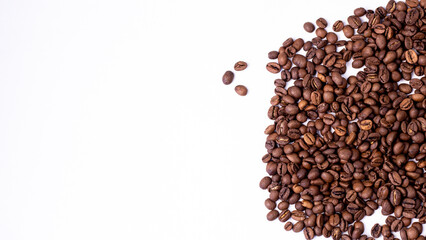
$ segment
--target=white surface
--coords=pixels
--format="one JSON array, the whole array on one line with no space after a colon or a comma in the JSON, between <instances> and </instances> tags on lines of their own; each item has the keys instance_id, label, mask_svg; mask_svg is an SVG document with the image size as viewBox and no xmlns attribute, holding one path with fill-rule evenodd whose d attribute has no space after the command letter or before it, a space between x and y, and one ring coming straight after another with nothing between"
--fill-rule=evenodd
<instances>
[{"instance_id":1,"label":"white surface","mask_svg":"<svg viewBox=\"0 0 426 240\"><path fill-rule=\"evenodd\" d=\"M10 240L163 239L201 240L236 239L303 239L303 235L285 232L282 223L266 221L263 203L268 194L258 188L258 182L266 173L261 158L265 152L263 130L270 122L266 115L275 77L265 70L267 52L278 48L287 37L313 37L303 31L302 24L324 16L331 26L338 19L345 20L358 6L370 6L375 8L386 1L293 1L158 1L152 0L130 1L93 0L59 1L55 0L29 1L0 1L0 238ZM245 71L236 73L235 82L229 87L221 83L222 73L239 60L246 60L250 65ZM244 84L250 89L247 97L236 96L233 89L236 84Z\"/></svg>"}]
</instances>

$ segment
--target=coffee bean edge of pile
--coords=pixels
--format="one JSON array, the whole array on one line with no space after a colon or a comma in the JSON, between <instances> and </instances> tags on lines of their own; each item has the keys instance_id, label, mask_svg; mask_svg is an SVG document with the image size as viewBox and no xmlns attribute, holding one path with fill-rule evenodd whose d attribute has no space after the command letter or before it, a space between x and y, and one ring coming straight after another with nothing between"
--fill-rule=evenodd
<instances>
[{"instance_id":1,"label":"coffee bean edge of pile","mask_svg":"<svg viewBox=\"0 0 426 240\"><path fill-rule=\"evenodd\" d=\"M397 239L393 233L399 232L401 239L426 239L422 234L426 218L426 144L425 140L426 126L426 79L424 75L426 63L426 13L426 0L409 0L397 2L390 0L385 7L369 10L361 7L354 10L354 14L347 18L347 24L339 20L334 23L330 32L325 29L329 23L323 18L318 18L315 25L309 22L302 27L308 32L315 32L316 36L310 41L288 38L278 50L269 52L268 56L272 61L265 66L269 72L281 75L275 82L275 95L271 99L271 106L268 111L268 117L275 122L265 129L267 154L263 158L268 176L261 179L259 186L270 193L264 204L269 211L266 219L286 222L283 229L303 232L306 239L312 239L316 236L331 237L335 239L372 239L382 237L386 239ZM362 220L365 216L371 216L380 206L382 215L387 216L385 224L375 224L367 237ZM352 60L352 68L361 70L356 74L345 78L347 63ZM229 70L223 77L224 84L230 84L235 76ZM336 33L341 31L347 39L339 40ZM295 207L293 211L288 210L290 206ZM299 53L302 48L306 53Z\"/></svg>"}]
</instances>

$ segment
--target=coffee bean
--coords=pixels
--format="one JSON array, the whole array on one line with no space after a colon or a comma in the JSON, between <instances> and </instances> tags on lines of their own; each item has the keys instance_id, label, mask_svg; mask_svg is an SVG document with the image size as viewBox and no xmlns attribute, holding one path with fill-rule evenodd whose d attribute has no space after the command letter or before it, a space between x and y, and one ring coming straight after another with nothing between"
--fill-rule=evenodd
<instances>
[{"instance_id":1,"label":"coffee bean","mask_svg":"<svg viewBox=\"0 0 426 240\"><path fill-rule=\"evenodd\" d=\"M267 64L266 67L267 70L272 73L279 73L281 70L281 66L278 64L274 62L271 62Z\"/></svg>"},{"instance_id":2,"label":"coffee bean","mask_svg":"<svg viewBox=\"0 0 426 240\"><path fill-rule=\"evenodd\" d=\"M306 143L306 144L310 145L314 145L315 141L315 138L313 134L311 133L306 133L305 135L304 133L304 138L303 138Z\"/></svg>"},{"instance_id":3,"label":"coffee bean","mask_svg":"<svg viewBox=\"0 0 426 240\"><path fill-rule=\"evenodd\" d=\"M408 63L413 64L417 63L418 59L418 57L415 51L411 49L410 49L405 52L405 58Z\"/></svg>"},{"instance_id":4,"label":"coffee bean","mask_svg":"<svg viewBox=\"0 0 426 240\"><path fill-rule=\"evenodd\" d=\"M277 59L279 54L279 52L277 51L270 51L268 54L268 58L272 60L275 59Z\"/></svg>"},{"instance_id":5,"label":"coffee bean","mask_svg":"<svg viewBox=\"0 0 426 240\"><path fill-rule=\"evenodd\" d=\"M419 232L416 228L412 227L411 227L407 229L407 235L408 239L415 239L419 236Z\"/></svg>"},{"instance_id":6,"label":"coffee bean","mask_svg":"<svg viewBox=\"0 0 426 240\"><path fill-rule=\"evenodd\" d=\"M388 174L390 175L388 176L390 181L393 185L397 185L397 186L401 185L402 181L401 176L396 172L394 171Z\"/></svg>"},{"instance_id":7,"label":"coffee bean","mask_svg":"<svg viewBox=\"0 0 426 240\"><path fill-rule=\"evenodd\" d=\"M234 73L230 71L226 71L223 76L222 79L223 83L226 85L227 85L231 84L234 78Z\"/></svg>"},{"instance_id":8,"label":"coffee bean","mask_svg":"<svg viewBox=\"0 0 426 240\"><path fill-rule=\"evenodd\" d=\"M300 232L304 229L305 225L304 227L304 222L302 221L300 222L298 222L294 224L293 229L294 232Z\"/></svg>"},{"instance_id":9,"label":"coffee bean","mask_svg":"<svg viewBox=\"0 0 426 240\"><path fill-rule=\"evenodd\" d=\"M320 28L326 28L328 24L326 20L323 18L318 18L316 21L316 25Z\"/></svg>"},{"instance_id":10,"label":"coffee bean","mask_svg":"<svg viewBox=\"0 0 426 240\"><path fill-rule=\"evenodd\" d=\"M284 222L285 222L290 219L291 215L291 212L288 210L284 210L284 211L280 213L279 217L279 221Z\"/></svg>"},{"instance_id":11,"label":"coffee bean","mask_svg":"<svg viewBox=\"0 0 426 240\"><path fill-rule=\"evenodd\" d=\"M315 26L310 22L305 22L303 26L304 30L310 33L311 33L315 30Z\"/></svg>"},{"instance_id":12,"label":"coffee bean","mask_svg":"<svg viewBox=\"0 0 426 240\"><path fill-rule=\"evenodd\" d=\"M267 215L267 219L268 221L272 221L276 219L279 215L279 212L277 210L274 210L270 211Z\"/></svg>"},{"instance_id":13,"label":"coffee bean","mask_svg":"<svg viewBox=\"0 0 426 240\"><path fill-rule=\"evenodd\" d=\"M380 237L382 233L382 229L381 225L380 225L376 223L373 227L372 226L371 233L372 237L377 238L379 238Z\"/></svg>"},{"instance_id":14,"label":"coffee bean","mask_svg":"<svg viewBox=\"0 0 426 240\"><path fill-rule=\"evenodd\" d=\"M235 87L235 91L238 95L242 96L246 96L248 91L246 87L242 85L238 85Z\"/></svg>"},{"instance_id":15,"label":"coffee bean","mask_svg":"<svg viewBox=\"0 0 426 240\"><path fill-rule=\"evenodd\" d=\"M361 121L359 125L362 130L367 131L371 129L373 125L372 121L368 119Z\"/></svg>"},{"instance_id":16,"label":"coffee bean","mask_svg":"<svg viewBox=\"0 0 426 240\"><path fill-rule=\"evenodd\" d=\"M312 240L315 236L314 230L312 228L308 227L306 229L305 227L304 233L305 239L310 240Z\"/></svg>"},{"instance_id":17,"label":"coffee bean","mask_svg":"<svg viewBox=\"0 0 426 240\"><path fill-rule=\"evenodd\" d=\"M333 24L333 31L338 32L342 31L343 27L344 27L344 25L342 21L339 20L337 21Z\"/></svg>"},{"instance_id":18,"label":"coffee bean","mask_svg":"<svg viewBox=\"0 0 426 240\"><path fill-rule=\"evenodd\" d=\"M243 61L237 61L239 62L235 63L234 68L234 70L239 71L241 71L247 68L247 63Z\"/></svg>"},{"instance_id":19,"label":"coffee bean","mask_svg":"<svg viewBox=\"0 0 426 240\"><path fill-rule=\"evenodd\" d=\"M413 101L411 99L407 98L405 99L401 102L399 106L400 106L401 110L409 110L413 105Z\"/></svg>"},{"instance_id":20,"label":"coffee bean","mask_svg":"<svg viewBox=\"0 0 426 240\"><path fill-rule=\"evenodd\" d=\"M259 185L261 189L267 189L267 188L271 183L272 181L270 177L265 177L260 181L260 184Z\"/></svg>"},{"instance_id":21,"label":"coffee bean","mask_svg":"<svg viewBox=\"0 0 426 240\"><path fill-rule=\"evenodd\" d=\"M288 222L284 225L284 229L287 231L288 231L292 230L293 226L294 225L290 222Z\"/></svg>"}]
</instances>

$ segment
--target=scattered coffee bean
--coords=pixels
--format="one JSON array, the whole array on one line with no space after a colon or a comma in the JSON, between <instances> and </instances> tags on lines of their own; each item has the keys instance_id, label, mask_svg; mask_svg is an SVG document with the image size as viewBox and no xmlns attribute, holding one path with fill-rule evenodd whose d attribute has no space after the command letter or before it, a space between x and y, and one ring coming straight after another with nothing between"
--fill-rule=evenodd
<instances>
[{"instance_id":1,"label":"scattered coffee bean","mask_svg":"<svg viewBox=\"0 0 426 240\"><path fill-rule=\"evenodd\" d=\"M234 73L230 71L226 71L222 78L223 83L226 85L228 85L232 83L234 78Z\"/></svg>"},{"instance_id":2,"label":"scattered coffee bean","mask_svg":"<svg viewBox=\"0 0 426 240\"><path fill-rule=\"evenodd\" d=\"M246 87L242 85L238 85L235 87L235 91L238 95L242 96L246 96L248 91Z\"/></svg>"},{"instance_id":3,"label":"scattered coffee bean","mask_svg":"<svg viewBox=\"0 0 426 240\"><path fill-rule=\"evenodd\" d=\"M237 61L239 62L235 63L234 68L235 71L241 71L247 68L247 63L243 61Z\"/></svg>"},{"instance_id":4,"label":"scattered coffee bean","mask_svg":"<svg viewBox=\"0 0 426 240\"><path fill-rule=\"evenodd\" d=\"M311 33L315 30L315 26L310 22L305 22L303 26L304 30L310 33Z\"/></svg>"}]
</instances>

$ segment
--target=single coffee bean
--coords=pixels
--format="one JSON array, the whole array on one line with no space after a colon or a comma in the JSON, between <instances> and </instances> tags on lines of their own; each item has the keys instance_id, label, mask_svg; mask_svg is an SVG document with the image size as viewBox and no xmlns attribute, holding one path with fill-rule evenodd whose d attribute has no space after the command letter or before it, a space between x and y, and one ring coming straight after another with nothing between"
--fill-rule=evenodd
<instances>
[{"instance_id":1,"label":"single coffee bean","mask_svg":"<svg viewBox=\"0 0 426 240\"><path fill-rule=\"evenodd\" d=\"M238 85L235 87L235 91L238 95L242 96L246 96L248 91L246 87L242 85Z\"/></svg>"},{"instance_id":2,"label":"single coffee bean","mask_svg":"<svg viewBox=\"0 0 426 240\"><path fill-rule=\"evenodd\" d=\"M304 229L305 225L304 227L304 222L302 221L298 222L296 222L293 226L293 231L296 232L300 232Z\"/></svg>"},{"instance_id":3,"label":"single coffee bean","mask_svg":"<svg viewBox=\"0 0 426 240\"><path fill-rule=\"evenodd\" d=\"M323 18L318 18L316 21L316 25L320 28L326 28L328 24L326 20Z\"/></svg>"},{"instance_id":4,"label":"single coffee bean","mask_svg":"<svg viewBox=\"0 0 426 240\"><path fill-rule=\"evenodd\" d=\"M315 26L310 22L305 22L303 26L304 30L310 33L311 33L315 30Z\"/></svg>"},{"instance_id":5,"label":"single coffee bean","mask_svg":"<svg viewBox=\"0 0 426 240\"><path fill-rule=\"evenodd\" d=\"M272 73L279 73L281 71L281 67L278 63L272 62L271 62L267 64L266 67L267 70Z\"/></svg>"},{"instance_id":6,"label":"single coffee bean","mask_svg":"<svg viewBox=\"0 0 426 240\"><path fill-rule=\"evenodd\" d=\"M342 31L343 27L344 27L344 25L342 21L339 20L337 21L333 24L333 31L338 32Z\"/></svg>"},{"instance_id":7,"label":"single coffee bean","mask_svg":"<svg viewBox=\"0 0 426 240\"><path fill-rule=\"evenodd\" d=\"M274 210L270 211L267 215L267 219L268 221L272 221L276 219L279 215L279 212L277 210Z\"/></svg>"},{"instance_id":8,"label":"single coffee bean","mask_svg":"<svg viewBox=\"0 0 426 240\"><path fill-rule=\"evenodd\" d=\"M315 236L314 230L312 228L308 227L306 229L305 227L304 233L305 239L308 240L312 240Z\"/></svg>"},{"instance_id":9,"label":"single coffee bean","mask_svg":"<svg viewBox=\"0 0 426 240\"><path fill-rule=\"evenodd\" d=\"M243 61L237 61L239 62L235 63L234 68L234 70L239 71L241 71L247 68L247 63Z\"/></svg>"},{"instance_id":10,"label":"single coffee bean","mask_svg":"<svg viewBox=\"0 0 426 240\"><path fill-rule=\"evenodd\" d=\"M360 124L359 123L361 129L365 131L367 131L371 129L373 125L372 121L368 119L361 121Z\"/></svg>"},{"instance_id":11,"label":"single coffee bean","mask_svg":"<svg viewBox=\"0 0 426 240\"><path fill-rule=\"evenodd\" d=\"M270 51L268 54L268 58L272 60L275 59L277 59L279 54L279 52L277 51Z\"/></svg>"},{"instance_id":12,"label":"single coffee bean","mask_svg":"<svg viewBox=\"0 0 426 240\"><path fill-rule=\"evenodd\" d=\"M303 138L306 143L306 144L310 145L314 145L315 141L315 138L313 134L308 132L309 133L304 134L304 138Z\"/></svg>"},{"instance_id":13,"label":"single coffee bean","mask_svg":"<svg viewBox=\"0 0 426 240\"><path fill-rule=\"evenodd\" d=\"M234 73L230 71L226 71L223 76L222 79L223 83L226 85L228 85L232 83L234 78Z\"/></svg>"},{"instance_id":14,"label":"single coffee bean","mask_svg":"<svg viewBox=\"0 0 426 240\"><path fill-rule=\"evenodd\" d=\"M382 233L382 229L381 225L376 223L373 227L372 226L371 233L372 237L377 238L379 238L380 237Z\"/></svg>"},{"instance_id":15,"label":"single coffee bean","mask_svg":"<svg viewBox=\"0 0 426 240\"><path fill-rule=\"evenodd\" d=\"M284 229L287 231L289 231L293 229L293 224L291 222L287 222L284 226Z\"/></svg>"}]
</instances>

